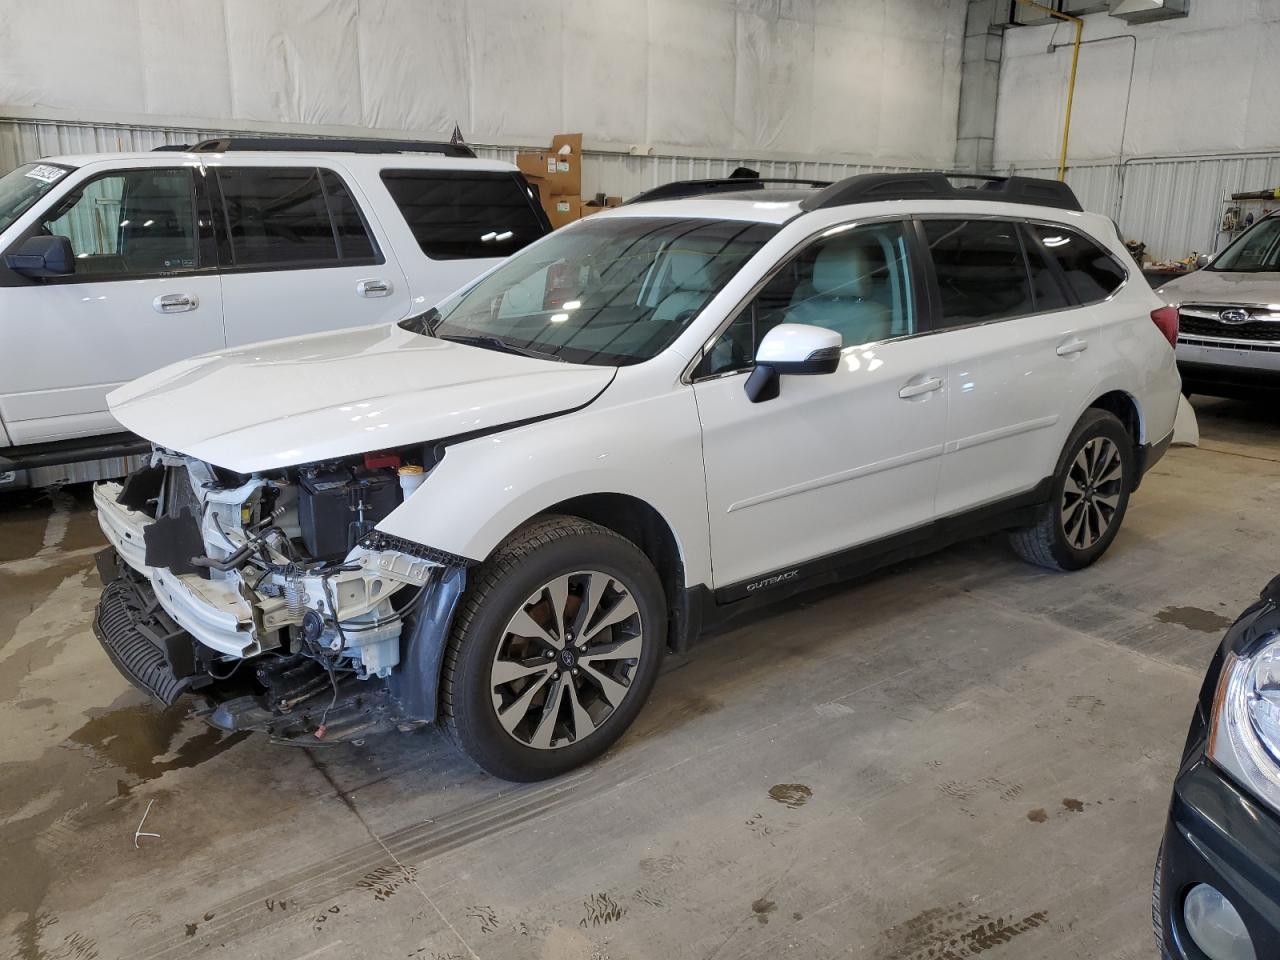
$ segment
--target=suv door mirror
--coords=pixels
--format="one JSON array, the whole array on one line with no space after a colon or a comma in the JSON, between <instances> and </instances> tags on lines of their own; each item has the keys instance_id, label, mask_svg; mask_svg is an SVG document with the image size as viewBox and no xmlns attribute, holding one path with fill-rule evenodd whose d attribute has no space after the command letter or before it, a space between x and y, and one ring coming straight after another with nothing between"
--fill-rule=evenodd
<instances>
[{"instance_id":1,"label":"suv door mirror","mask_svg":"<svg viewBox=\"0 0 1280 960\"><path fill-rule=\"evenodd\" d=\"M1196 269L1202 269L1210 264L1213 259L1213 255L1209 254L1201 254L1196 257L1195 264Z\"/></svg>"},{"instance_id":2,"label":"suv door mirror","mask_svg":"<svg viewBox=\"0 0 1280 960\"><path fill-rule=\"evenodd\" d=\"M834 373L839 367L842 338L839 333L819 326L804 324L782 323L770 330L761 341L756 354L756 366L744 386L750 402L757 403L778 397L780 375L818 375Z\"/></svg>"},{"instance_id":3,"label":"suv door mirror","mask_svg":"<svg viewBox=\"0 0 1280 960\"><path fill-rule=\"evenodd\" d=\"M34 278L69 276L75 272L75 257L68 237L40 235L27 238L13 251L5 255L5 264L17 273Z\"/></svg>"}]
</instances>

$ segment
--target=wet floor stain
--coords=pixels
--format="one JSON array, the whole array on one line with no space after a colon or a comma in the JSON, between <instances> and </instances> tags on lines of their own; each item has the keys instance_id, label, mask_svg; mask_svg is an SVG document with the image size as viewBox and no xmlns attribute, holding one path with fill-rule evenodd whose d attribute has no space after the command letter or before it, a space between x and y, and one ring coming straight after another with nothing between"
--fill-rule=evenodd
<instances>
[{"instance_id":1,"label":"wet floor stain","mask_svg":"<svg viewBox=\"0 0 1280 960\"><path fill-rule=\"evenodd\" d=\"M763 925L769 923L769 915L778 909L775 901L761 897L751 903L751 910L757 922Z\"/></svg>"},{"instance_id":2,"label":"wet floor stain","mask_svg":"<svg viewBox=\"0 0 1280 960\"><path fill-rule=\"evenodd\" d=\"M389 899L402 887L415 881L417 877L417 868L412 865L395 865L383 866L365 875L357 882L357 886L372 891L374 901L383 902Z\"/></svg>"},{"instance_id":3,"label":"wet floor stain","mask_svg":"<svg viewBox=\"0 0 1280 960\"><path fill-rule=\"evenodd\" d=\"M1072 798L1063 798L1062 805L1067 811L1075 813L1083 812L1084 808L1084 802L1080 800Z\"/></svg>"},{"instance_id":4,"label":"wet floor stain","mask_svg":"<svg viewBox=\"0 0 1280 960\"><path fill-rule=\"evenodd\" d=\"M1048 812L1043 808L1035 808L1027 812L1026 816L1029 821L1036 823L1045 823L1048 819Z\"/></svg>"},{"instance_id":5,"label":"wet floor stain","mask_svg":"<svg viewBox=\"0 0 1280 960\"><path fill-rule=\"evenodd\" d=\"M1192 630L1213 634L1220 633L1230 626L1234 621L1215 612L1192 606L1170 606L1155 614L1155 619L1161 622L1180 625Z\"/></svg>"},{"instance_id":6,"label":"wet floor stain","mask_svg":"<svg viewBox=\"0 0 1280 960\"><path fill-rule=\"evenodd\" d=\"M1047 923L1047 912L1039 911L1020 917L1016 915L994 916L973 910L966 902L947 907L931 908L881 933L886 948L875 955L886 960L944 960L977 957Z\"/></svg>"},{"instance_id":7,"label":"wet floor stain","mask_svg":"<svg viewBox=\"0 0 1280 960\"><path fill-rule=\"evenodd\" d=\"M96 755L129 773L137 782L130 785L118 780L117 791L126 791L141 782L155 779L170 771L195 767L217 756L248 737L244 732L230 734L207 725L174 748L174 740L188 718L188 709L182 705L162 710L147 702L106 711L95 716L70 735L69 740L89 747Z\"/></svg>"},{"instance_id":8,"label":"wet floor stain","mask_svg":"<svg viewBox=\"0 0 1280 960\"><path fill-rule=\"evenodd\" d=\"M812 789L806 785L795 783L784 783L774 785L769 789L768 794L771 799L793 810L803 806L812 796Z\"/></svg>"}]
</instances>

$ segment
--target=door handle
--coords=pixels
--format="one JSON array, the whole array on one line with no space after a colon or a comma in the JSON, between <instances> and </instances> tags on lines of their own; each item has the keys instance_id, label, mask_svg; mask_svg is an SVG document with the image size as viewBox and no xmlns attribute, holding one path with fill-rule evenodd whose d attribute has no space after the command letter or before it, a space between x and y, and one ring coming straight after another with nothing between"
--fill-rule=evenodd
<instances>
[{"instance_id":1,"label":"door handle","mask_svg":"<svg viewBox=\"0 0 1280 960\"><path fill-rule=\"evenodd\" d=\"M1060 357L1068 357L1085 351L1088 347L1088 341L1080 338L1073 337L1062 343L1056 348L1056 354Z\"/></svg>"},{"instance_id":2,"label":"door handle","mask_svg":"<svg viewBox=\"0 0 1280 960\"><path fill-rule=\"evenodd\" d=\"M153 309L157 312L163 314L169 314L192 311L198 308L199 301L197 296L184 294L166 294L156 297L153 301Z\"/></svg>"},{"instance_id":3,"label":"door handle","mask_svg":"<svg viewBox=\"0 0 1280 960\"><path fill-rule=\"evenodd\" d=\"M911 399L939 390L943 385L943 379L935 377L931 377L922 381L905 384L898 392L898 396L903 399Z\"/></svg>"},{"instance_id":4,"label":"door handle","mask_svg":"<svg viewBox=\"0 0 1280 960\"><path fill-rule=\"evenodd\" d=\"M358 295L369 298L387 297L392 291L392 286L389 281L379 278L369 278L358 281L356 288Z\"/></svg>"}]
</instances>

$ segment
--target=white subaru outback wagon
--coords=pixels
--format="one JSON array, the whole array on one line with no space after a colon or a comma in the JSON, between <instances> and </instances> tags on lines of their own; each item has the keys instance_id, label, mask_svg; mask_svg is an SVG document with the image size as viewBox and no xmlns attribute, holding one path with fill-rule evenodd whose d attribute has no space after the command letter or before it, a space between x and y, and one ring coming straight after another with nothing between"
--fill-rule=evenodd
<instances>
[{"instance_id":1,"label":"white subaru outback wagon","mask_svg":"<svg viewBox=\"0 0 1280 960\"><path fill-rule=\"evenodd\" d=\"M982 532L1005 531L1026 560L1067 571L1093 563L1113 542L1139 480L1169 445L1179 390L1174 354L1177 318L1142 281L1109 220L1083 212L1067 187L1043 180L981 178L976 190L940 174L867 175L804 190L735 180L670 185L533 243L433 310L398 323L277 341L209 354L150 374L110 395L112 414L156 447L149 468L95 489L101 524L112 546L98 558L105 586L94 624L107 653L125 675L166 703L196 693L211 723L314 744L438 722L474 762L504 779L551 777L600 755L638 715L667 650L686 650L706 625L797 591Z\"/></svg>"}]
</instances>

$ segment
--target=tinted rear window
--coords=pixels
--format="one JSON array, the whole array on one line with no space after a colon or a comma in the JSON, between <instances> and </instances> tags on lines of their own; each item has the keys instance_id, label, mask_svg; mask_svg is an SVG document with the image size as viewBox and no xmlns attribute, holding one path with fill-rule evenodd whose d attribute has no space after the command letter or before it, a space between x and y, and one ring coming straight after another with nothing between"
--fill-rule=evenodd
<instances>
[{"instance_id":1,"label":"tinted rear window","mask_svg":"<svg viewBox=\"0 0 1280 960\"><path fill-rule=\"evenodd\" d=\"M382 261L356 204L341 178L333 171L307 167L220 167L216 173L225 211L229 250L225 252L223 267L254 268L295 268L348 266L378 263Z\"/></svg>"},{"instance_id":2,"label":"tinted rear window","mask_svg":"<svg viewBox=\"0 0 1280 960\"><path fill-rule=\"evenodd\" d=\"M1081 304L1085 304L1107 299L1125 282L1126 272L1114 257L1094 242L1073 231L1054 226L1034 225L1033 229L1048 253L1057 260L1068 284Z\"/></svg>"},{"instance_id":3,"label":"tinted rear window","mask_svg":"<svg viewBox=\"0 0 1280 960\"><path fill-rule=\"evenodd\" d=\"M386 170L380 176L424 253L433 259L504 258L544 235L547 231L522 180L512 173L450 170Z\"/></svg>"},{"instance_id":4,"label":"tinted rear window","mask_svg":"<svg viewBox=\"0 0 1280 960\"><path fill-rule=\"evenodd\" d=\"M927 241L933 261L942 308L942 326L949 327L1012 317L1033 313L1035 309L1026 263L1016 228L1013 223L997 221L926 220L924 226Z\"/></svg>"}]
</instances>

